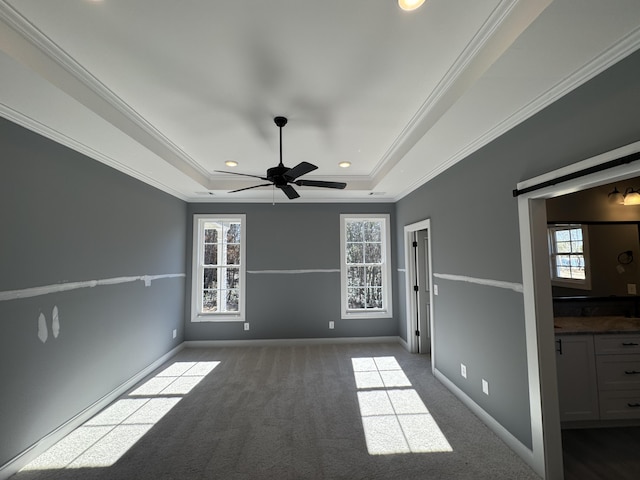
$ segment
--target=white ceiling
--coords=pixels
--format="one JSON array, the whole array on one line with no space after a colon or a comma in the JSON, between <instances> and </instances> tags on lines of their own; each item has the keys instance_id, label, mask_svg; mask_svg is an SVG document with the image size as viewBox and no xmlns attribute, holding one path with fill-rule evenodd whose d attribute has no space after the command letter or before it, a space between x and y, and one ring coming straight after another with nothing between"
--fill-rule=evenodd
<instances>
[{"instance_id":1,"label":"white ceiling","mask_svg":"<svg viewBox=\"0 0 640 480\"><path fill-rule=\"evenodd\" d=\"M274 192L268 187L231 194L227 191L264 182L257 179L216 173L228 159L239 163L234 172L261 175L278 163L278 130L272 118L280 114L290 119L283 131L283 160L289 168L304 160L320 167L303 178L348 182L346 190L296 187L301 195L297 202L396 201L458 161L640 47L640 0L427 0L419 10L410 13L399 10L395 0L187 0L0 0L0 115L66 145L182 199L193 201L273 201ZM338 168L339 161L350 161L350 169ZM275 201L289 201L278 190Z\"/></svg>"}]
</instances>

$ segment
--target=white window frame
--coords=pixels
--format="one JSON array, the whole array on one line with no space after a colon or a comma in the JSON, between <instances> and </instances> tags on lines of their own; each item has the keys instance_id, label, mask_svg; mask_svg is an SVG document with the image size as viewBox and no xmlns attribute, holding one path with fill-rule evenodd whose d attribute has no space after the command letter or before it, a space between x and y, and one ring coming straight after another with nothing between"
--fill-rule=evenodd
<instances>
[{"instance_id":1,"label":"white window frame","mask_svg":"<svg viewBox=\"0 0 640 480\"><path fill-rule=\"evenodd\" d=\"M577 223L575 224L550 224L547 228L549 247L549 258L551 281L552 286L578 289L585 290L591 290L591 279L590 264L588 230L587 225ZM583 250L582 255L584 259L585 267L585 279L571 279L557 276L555 257L558 253L555 243L554 232L558 230L568 230L571 229L582 229Z\"/></svg>"},{"instance_id":2,"label":"white window frame","mask_svg":"<svg viewBox=\"0 0 640 480\"><path fill-rule=\"evenodd\" d=\"M193 218L193 240L192 265L191 322L245 322L246 276L246 214L227 214L223 215L205 214L195 214ZM239 221L241 226L240 242L239 291L238 312L201 312L204 259L204 232L203 223L212 221L219 222Z\"/></svg>"},{"instance_id":3,"label":"white window frame","mask_svg":"<svg viewBox=\"0 0 640 480\"><path fill-rule=\"evenodd\" d=\"M393 318L392 291L390 226L390 214L340 214L340 241L341 285L341 319L350 319ZM378 220L382 221L382 230L381 234L382 242L382 299L383 309L348 309L347 282L346 245L346 223L350 220Z\"/></svg>"}]
</instances>

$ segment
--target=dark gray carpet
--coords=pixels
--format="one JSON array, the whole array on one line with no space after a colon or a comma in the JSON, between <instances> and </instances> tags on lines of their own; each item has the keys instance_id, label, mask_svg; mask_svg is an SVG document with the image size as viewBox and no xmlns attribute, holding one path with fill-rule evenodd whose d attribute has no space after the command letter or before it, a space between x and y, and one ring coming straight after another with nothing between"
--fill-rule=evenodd
<instances>
[{"instance_id":1,"label":"dark gray carpet","mask_svg":"<svg viewBox=\"0 0 640 480\"><path fill-rule=\"evenodd\" d=\"M72 479L147 479L151 480L178 479L418 479L495 480L539 479L536 474L431 375L429 357L409 354L398 344L349 344L276 347L189 348L182 351L169 362L216 361L220 363L187 394L164 393L156 396L179 399L174 407L112 465L99 467L55 468L19 472L12 479L17 480ZM351 358L394 356L452 448L452 452L373 455L368 454Z\"/></svg>"}]
</instances>

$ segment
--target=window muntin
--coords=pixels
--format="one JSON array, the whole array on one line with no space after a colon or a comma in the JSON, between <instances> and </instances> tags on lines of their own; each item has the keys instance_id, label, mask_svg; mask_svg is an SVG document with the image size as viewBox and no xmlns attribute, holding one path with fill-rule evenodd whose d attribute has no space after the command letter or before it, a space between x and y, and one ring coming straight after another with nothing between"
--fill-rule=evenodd
<instances>
[{"instance_id":1,"label":"window muntin","mask_svg":"<svg viewBox=\"0 0 640 480\"><path fill-rule=\"evenodd\" d=\"M244 320L244 286L245 282L244 233L245 216L216 217L196 215L194 219L194 271L192 307L193 311L192 321Z\"/></svg>"},{"instance_id":2,"label":"window muntin","mask_svg":"<svg viewBox=\"0 0 640 480\"><path fill-rule=\"evenodd\" d=\"M373 317L392 317L389 253L390 248L389 243L389 215L341 215L341 254L342 318Z\"/></svg>"},{"instance_id":3,"label":"window muntin","mask_svg":"<svg viewBox=\"0 0 640 480\"><path fill-rule=\"evenodd\" d=\"M588 246L588 238L586 226L578 224L556 225L548 227L551 275L552 285L584 289L590 289Z\"/></svg>"}]
</instances>

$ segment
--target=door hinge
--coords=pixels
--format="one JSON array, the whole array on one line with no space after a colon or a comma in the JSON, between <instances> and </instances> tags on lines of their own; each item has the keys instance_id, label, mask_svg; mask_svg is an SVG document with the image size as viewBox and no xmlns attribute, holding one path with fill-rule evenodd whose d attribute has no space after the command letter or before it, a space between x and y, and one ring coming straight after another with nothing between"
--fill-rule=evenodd
<instances>
[{"instance_id":1,"label":"door hinge","mask_svg":"<svg viewBox=\"0 0 640 480\"><path fill-rule=\"evenodd\" d=\"M419 291L419 287L418 285L414 285L413 289L414 289L415 292L418 292Z\"/></svg>"},{"instance_id":2,"label":"door hinge","mask_svg":"<svg viewBox=\"0 0 640 480\"><path fill-rule=\"evenodd\" d=\"M418 330L416 330L415 334L418 338L420 335L420 331Z\"/></svg>"}]
</instances>

